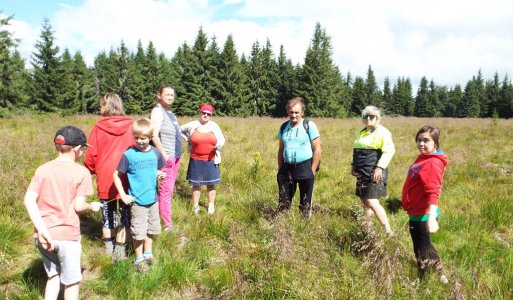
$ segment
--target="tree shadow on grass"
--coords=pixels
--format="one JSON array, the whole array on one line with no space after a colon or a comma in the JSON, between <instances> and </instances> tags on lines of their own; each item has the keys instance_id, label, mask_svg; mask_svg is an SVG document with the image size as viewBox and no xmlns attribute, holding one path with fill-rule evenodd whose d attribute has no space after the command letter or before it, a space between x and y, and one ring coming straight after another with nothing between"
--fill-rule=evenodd
<instances>
[{"instance_id":1,"label":"tree shadow on grass","mask_svg":"<svg viewBox=\"0 0 513 300\"><path fill-rule=\"evenodd\" d=\"M28 289L36 289L41 297L44 297L44 293L47 280L47 276L44 268L42 258L37 259L33 260L29 267L23 272L22 277L22 282L30 288Z\"/></svg>"},{"instance_id":2,"label":"tree shadow on grass","mask_svg":"<svg viewBox=\"0 0 513 300\"><path fill-rule=\"evenodd\" d=\"M101 216L97 213L88 212L80 215L80 226L81 234L85 236L90 240L101 240L102 236L102 229Z\"/></svg>"}]
</instances>

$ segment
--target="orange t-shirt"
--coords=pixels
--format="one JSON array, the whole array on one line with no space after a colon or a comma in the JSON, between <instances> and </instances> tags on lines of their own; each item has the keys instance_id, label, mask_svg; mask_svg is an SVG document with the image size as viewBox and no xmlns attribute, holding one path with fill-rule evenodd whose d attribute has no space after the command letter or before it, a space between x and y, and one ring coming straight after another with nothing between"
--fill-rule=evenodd
<instances>
[{"instance_id":1,"label":"orange t-shirt","mask_svg":"<svg viewBox=\"0 0 513 300\"><path fill-rule=\"evenodd\" d=\"M214 150L217 140L213 132L203 133L196 130L190 137L191 149L191 153L190 157L196 160L213 160L215 156L215 152Z\"/></svg>"},{"instance_id":2,"label":"orange t-shirt","mask_svg":"<svg viewBox=\"0 0 513 300\"><path fill-rule=\"evenodd\" d=\"M80 222L79 217L74 208L74 201L76 197L83 196L87 196L93 194L93 188L91 176L88 170L83 166L75 162L54 160L44 164L37 169L27 189L38 194L38 199L37 204L42 218L48 229L52 239L59 240L80 240Z\"/></svg>"}]
</instances>

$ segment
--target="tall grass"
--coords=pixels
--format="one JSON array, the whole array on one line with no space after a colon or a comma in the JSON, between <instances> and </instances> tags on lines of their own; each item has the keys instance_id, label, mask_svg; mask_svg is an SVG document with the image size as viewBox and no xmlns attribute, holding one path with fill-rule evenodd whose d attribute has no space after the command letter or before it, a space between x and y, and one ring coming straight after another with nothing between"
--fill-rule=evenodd
<instances>
[{"instance_id":1,"label":"tall grass","mask_svg":"<svg viewBox=\"0 0 513 300\"><path fill-rule=\"evenodd\" d=\"M198 216L191 214L190 188L184 179L188 158L184 156L173 202L173 216L176 230L162 234L155 243L156 264L147 275L135 274L131 258L114 265L102 253L99 213L89 213L82 216L84 253L83 258L84 278L81 288L82 298L93 299L423 299L511 299L513 292L513 174L513 120L455 119L422 119L401 117L386 119L382 123L392 132L397 151L390 165L389 196L381 201L387 209L395 237L385 238L379 225L368 231L362 220L362 210L354 191L354 178L350 175L351 145L362 126L360 120L312 119L320 128L323 153L321 169L316 176L313 216L310 221L303 220L297 208L298 200L294 199L292 210L276 216L277 193L276 178L277 132L283 120L267 118L215 118L228 140L223 150L222 182L218 187L215 216L206 215L206 192L201 199L202 210ZM61 117L54 115L26 115L0 120L0 133L4 141L0 145L0 270L0 296L9 299L32 299L43 294L45 277L41 261L32 244L32 227L23 206L23 195L36 166L55 157L52 141L55 131L63 125L74 124L88 131L96 120L96 116ZM449 157L440 205L442 212L440 222L441 230L432 236L449 279L449 284L443 286L434 275L420 284L416 279L416 266L407 225L407 216L398 206L406 171L417 155L414 138L417 129L426 124L433 124L441 129L441 147ZM191 120L183 117L181 123Z\"/></svg>"}]
</instances>

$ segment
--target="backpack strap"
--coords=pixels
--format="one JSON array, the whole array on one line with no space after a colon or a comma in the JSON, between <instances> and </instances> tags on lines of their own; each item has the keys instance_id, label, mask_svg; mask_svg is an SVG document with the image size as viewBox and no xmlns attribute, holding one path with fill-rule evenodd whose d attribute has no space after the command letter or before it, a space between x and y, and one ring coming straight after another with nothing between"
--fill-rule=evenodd
<instances>
[{"instance_id":1,"label":"backpack strap","mask_svg":"<svg viewBox=\"0 0 513 300\"><path fill-rule=\"evenodd\" d=\"M283 133L285 129L289 122L290 121L287 121L283 123L280 127L280 136L283 136Z\"/></svg>"},{"instance_id":2,"label":"backpack strap","mask_svg":"<svg viewBox=\"0 0 513 300\"><path fill-rule=\"evenodd\" d=\"M310 140L310 141L312 140L310 135L309 128L309 120L307 119L303 119L303 126L306 132L307 133Z\"/></svg>"}]
</instances>

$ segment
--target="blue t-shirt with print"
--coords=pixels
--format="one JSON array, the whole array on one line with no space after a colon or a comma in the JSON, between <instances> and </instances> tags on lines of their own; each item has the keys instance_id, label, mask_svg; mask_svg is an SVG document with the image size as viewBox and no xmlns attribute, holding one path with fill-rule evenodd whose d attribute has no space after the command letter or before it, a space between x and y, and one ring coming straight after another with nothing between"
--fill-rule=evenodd
<instances>
[{"instance_id":1,"label":"blue t-shirt with print","mask_svg":"<svg viewBox=\"0 0 513 300\"><path fill-rule=\"evenodd\" d=\"M154 203L158 200L157 187L157 171L167 164L159 150L151 146L150 150L144 152L139 150L135 146L125 151L117 167L117 171L121 173L127 174L129 185L128 191L130 195L138 205L149 205Z\"/></svg>"},{"instance_id":2,"label":"blue t-shirt with print","mask_svg":"<svg viewBox=\"0 0 513 300\"><path fill-rule=\"evenodd\" d=\"M313 157L313 152L311 144L311 141L319 137L319 132L314 122L309 121L308 125L310 136L306 131L302 123L304 120L303 118L296 126L292 127L290 121L286 126L282 132L278 131L278 137L284 142L284 149L283 156L286 163L294 164L303 162Z\"/></svg>"}]
</instances>

